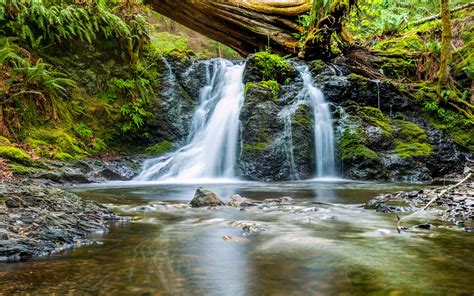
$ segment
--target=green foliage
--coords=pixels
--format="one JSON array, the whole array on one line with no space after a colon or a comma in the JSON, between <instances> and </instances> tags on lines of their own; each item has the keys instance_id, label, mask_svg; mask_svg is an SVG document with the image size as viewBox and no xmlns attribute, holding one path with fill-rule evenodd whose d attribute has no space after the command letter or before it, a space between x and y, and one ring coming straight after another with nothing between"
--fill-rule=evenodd
<instances>
[{"instance_id":1,"label":"green foliage","mask_svg":"<svg viewBox=\"0 0 474 296\"><path fill-rule=\"evenodd\" d=\"M0 158L3 158L8 159L15 162L25 164L31 164L33 161L31 157L22 150L16 147L12 146L8 146L0 145Z\"/></svg>"},{"instance_id":2,"label":"green foliage","mask_svg":"<svg viewBox=\"0 0 474 296\"><path fill-rule=\"evenodd\" d=\"M439 1L413 0L359 0L358 5L359 9L351 12L350 20L348 26L350 30L359 40L364 41L375 42L378 37L382 35L395 35L401 32L408 24L420 19L434 15L439 13ZM463 4L465 0L451 0L452 7Z\"/></svg>"},{"instance_id":3,"label":"green foliage","mask_svg":"<svg viewBox=\"0 0 474 296\"><path fill-rule=\"evenodd\" d=\"M432 124L438 129L445 130L452 139L460 145L474 152L474 137L472 136L474 133L474 122L459 114L453 111L440 106L437 101L427 99L427 100L423 102L423 110L431 116L429 118Z\"/></svg>"},{"instance_id":4,"label":"green foliage","mask_svg":"<svg viewBox=\"0 0 474 296\"><path fill-rule=\"evenodd\" d=\"M82 158L88 154L85 148L85 145L69 134L61 129L41 129L37 128L35 129L31 129L25 133L27 137L25 141L30 145L39 156L65 159L70 157L73 158Z\"/></svg>"},{"instance_id":5,"label":"green foliage","mask_svg":"<svg viewBox=\"0 0 474 296\"><path fill-rule=\"evenodd\" d=\"M266 80L268 81L263 81L259 82L259 85L267 89L270 89L272 93L273 97L273 101L277 104L279 103L279 98L280 86L277 81L273 80Z\"/></svg>"},{"instance_id":6,"label":"green foliage","mask_svg":"<svg viewBox=\"0 0 474 296\"><path fill-rule=\"evenodd\" d=\"M23 124L37 123L38 119L55 121L64 120L69 121L71 116L69 108L65 108L64 99L70 96L77 85L72 80L65 78L64 74L57 71L49 64L42 62L41 58L33 62L31 60L30 53L18 46L12 43L10 39L4 38L0 38L0 46L3 46L0 52L0 67L6 74L2 80L2 99L0 102L0 111L4 110L3 118L9 128L9 132L15 133L15 129L21 128Z\"/></svg>"},{"instance_id":7,"label":"green foliage","mask_svg":"<svg viewBox=\"0 0 474 296\"><path fill-rule=\"evenodd\" d=\"M158 156L171 151L175 148L174 147L172 143L166 140L164 140L159 143L159 144L152 146L146 148L145 150L146 154L150 155L154 155Z\"/></svg>"},{"instance_id":8,"label":"green foliage","mask_svg":"<svg viewBox=\"0 0 474 296\"><path fill-rule=\"evenodd\" d=\"M103 1L97 1L85 6L66 3L61 1L38 1L0 0L0 11L3 11L0 25L6 36L16 36L29 45L32 49L51 44L59 44L72 41L86 42L91 44L100 37L108 39L123 39L133 42L144 37L148 31L147 23L142 15L128 15L126 20L115 14L111 8L106 6Z\"/></svg>"},{"instance_id":9,"label":"green foliage","mask_svg":"<svg viewBox=\"0 0 474 296\"><path fill-rule=\"evenodd\" d=\"M37 170L39 169L30 166L26 166L24 165L11 163L9 166L10 171L16 175L22 175L26 176L34 174L39 171Z\"/></svg>"},{"instance_id":10,"label":"green foliage","mask_svg":"<svg viewBox=\"0 0 474 296\"><path fill-rule=\"evenodd\" d=\"M75 124L73 128L75 133L80 137L83 138L89 138L93 136L93 132L91 128L84 123L80 122L82 123Z\"/></svg>"},{"instance_id":11,"label":"green foliage","mask_svg":"<svg viewBox=\"0 0 474 296\"><path fill-rule=\"evenodd\" d=\"M273 54L267 51L263 51L254 54L255 59L255 63L264 80L278 80L278 78L286 73L291 71L290 65L286 59L286 57L282 57L276 54Z\"/></svg>"}]
</instances>

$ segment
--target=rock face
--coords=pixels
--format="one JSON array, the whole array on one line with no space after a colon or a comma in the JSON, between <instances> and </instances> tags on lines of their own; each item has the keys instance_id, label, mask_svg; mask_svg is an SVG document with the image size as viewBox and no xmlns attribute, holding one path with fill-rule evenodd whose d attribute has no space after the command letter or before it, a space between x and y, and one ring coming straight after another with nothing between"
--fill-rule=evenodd
<instances>
[{"instance_id":1,"label":"rock face","mask_svg":"<svg viewBox=\"0 0 474 296\"><path fill-rule=\"evenodd\" d=\"M313 121L311 110L303 104L297 103L298 95L302 87L302 82L293 66L287 61L283 71L274 71L270 76L260 68L255 58L251 56L247 62L244 77L246 84L245 102L241 112L240 118L242 125L242 150L238 162L239 174L247 179L265 181L271 181L310 178L314 173L314 148L312 132ZM287 77L281 75L286 72Z\"/></svg>"},{"instance_id":2,"label":"rock face","mask_svg":"<svg viewBox=\"0 0 474 296\"><path fill-rule=\"evenodd\" d=\"M472 154L457 145L440 131L432 127L426 118L420 116L422 109L420 103L399 92L392 84L374 81L352 73L342 65L328 64L321 61L312 61L309 66L316 83L332 106L333 123L335 132L337 164L340 176L351 179L364 180L384 180L408 182L428 181L447 174L461 172L468 157L472 159ZM240 117L242 124L242 150L239 158L238 167L240 175L251 180L272 181L310 178L315 175L314 160L314 127L312 110L303 104L295 104L302 86L302 82L292 64L287 62L289 71L284 66L282 71L270 71L261 67L257 58L251 55L247 62L244 77L246 84L245 102Z\"/></svg>"},{"instance_id":3,"label":"rock face","mask_svg":"<svg viewBox=\"0 0 474 296\"><path fill-rule=\"evenodd\" d=\"M205 85L206 65L206 61L195 61L185 56L182 61L175 57L168 57L162 59L162 67L161 74L156 84L156 93L159 94L152 102L154 110L151 115L152 116L148 121L147 129L150 135L150 142L157 143L166 140L172 142L181 142L186 138L196 101L199 95L199 88Z\"/></svg>"},{"instance_id":4,"label":"rock face","mask_svg":"<svg viewBox=\"0 0 474 296\"><path fill-rule=\"evenodd\" d=\"M62 185L88 183L96 183L114 180L129 180L139 173L143 161L141 157L122 156L118 158L107 160L100 160L91 158L87 158L71 162L49 161L44 161L43 166L39 168L24 169L20 171L14 171L15 174L20 177L33 180L36 182L62 184Z\"/></svg>"},{"instance_id":5,"label":"rock face","mask_svg":"<svg viewBox=\"0 0 474 296\"><path fill-rule=\"evenodd\" d=\"M47 189L35 186L13 185L0 185L0 260L17 260L42 256L75 246L80 243L88 243L86 235L93 232L107 232L107 221L119 220L117 216L106 208L94 202L81 200L78 196L58 189Z\"/></svg>"},{"instance_id":6,"label":"rock face","mask_svg":"<svg viewBox=\"0 0 474 296\"><path fill-rule=\"evenodd\" d=\"M196 191L194 197L190 203L191 207L198 207L217 206L224 205L224 204L217 195L213 192L202 187L199 187Z\"/></svg>"}]
</instances>

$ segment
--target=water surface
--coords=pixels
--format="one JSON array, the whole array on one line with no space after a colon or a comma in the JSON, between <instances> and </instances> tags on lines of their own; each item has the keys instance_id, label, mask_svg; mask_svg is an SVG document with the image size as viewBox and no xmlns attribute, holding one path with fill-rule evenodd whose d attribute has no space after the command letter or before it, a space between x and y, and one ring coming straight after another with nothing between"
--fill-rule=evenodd
<instances>
[{"instance_id":1,"label":"water surface","mask_svg":"<svg viewBox=\"0 0 474 296\"><path fill-rule=\"evenodd\" d=\"M235 193L257 200L290 196L296 200L292 205L257 207L243 211L235 208L209 209L190 209L177 206L191 200L197 184L144 184L116 183L101 187L88 187L71 189L80 196L113 206L116 211L134 217L131 222L113 225L108 234L92 236L94 244L74 249L42 259L12 263L0 263L0 290L4 293L61 294L168 295L369 295L471 295L474 291L473 273L474 269L474 235L462 231L443 228L396 233L394 216L362 209L360 205L381 192L416 189L421 186L409 185L310 181L290 183L238 183L204 184L225 199ZM252 223L259 232L246 233L241 226ZM420 223L427 219L429 212L406 224Z\"/></svg>"}]
</instances>

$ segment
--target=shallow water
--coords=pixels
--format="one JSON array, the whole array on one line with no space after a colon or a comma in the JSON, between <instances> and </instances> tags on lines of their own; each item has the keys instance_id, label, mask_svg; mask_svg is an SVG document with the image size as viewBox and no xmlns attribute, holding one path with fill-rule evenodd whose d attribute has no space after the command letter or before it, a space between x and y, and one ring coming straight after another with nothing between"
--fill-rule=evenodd
<instances>
[{"instance_id":1,"label":"shallow water","mask_svg":"<svg viewBox=\"0 0 474 296\"><path fill-rule=\"evenodd\" d=\"M289 183L241 183L205 184L225 200L235 193L257 200L290 196L296 200L290 205L256 207L242 211L236 208L208 209L187 209L179 206L191 199L197 184L141 184L117 183L102 187L87 187L70 189L83 197L109 204L120 213L133 216L133 221L112 226L109 233L91 237L95 243L41 259L14 263L0 263L0 294L21 293L44 294L103 294L126 295L134 294L251 295L461 295L472 295L474 291L474 235L459 230L439 228L396 233L393 215L361 209L360 205L381 192L416 189L421 186L371 183L323 182L312 181ZM260 231L247 233L237 221L246 221ZM430 213L426 213L406 225L423 222Z\"/></svg>"}]
</instances>

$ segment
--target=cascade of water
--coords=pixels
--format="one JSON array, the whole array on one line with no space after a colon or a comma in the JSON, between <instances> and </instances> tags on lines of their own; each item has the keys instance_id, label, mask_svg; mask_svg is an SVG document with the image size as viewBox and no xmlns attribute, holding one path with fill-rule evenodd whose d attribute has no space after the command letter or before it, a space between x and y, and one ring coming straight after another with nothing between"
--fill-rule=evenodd
<instances>
[{"instance_id":1,"label":"cascade of water","mask_svg":"<svg viewBox=\"0 0 474 296\"><path fill-rule=\"evenodd\" d=\"M305 103L300 98L291 105L283 109L279 114L280 119L282 120L284 125L282 143L284 149L286 154L286 157L289 163L290 176L292 180L299 180L299 175L296 169L295 161L294 156L293 142L292 129L292 117L300 105Z\"/></svg>"},{"instance_id":2,"label":"cascade of water","mask_svg":"<svg viewBox=\"0 0 474 296\"><path fill-rule=\"evenodd\" d=\"M307 65L299 65L297 68L303 80L303 88L300 94L300 97L304 98L313 109L314 119L314 136L316 155L316 177L330 177L335 175L334 139L334 134L329 104L325 101L324 96L320 89L315 86L314 81Z\"/></svg>"},{"instance_id":3,"label":"cascade of water","mask_svg":"<svg viewBox=\"0 0 474 296\"><path fill-rule=\"evenodd\" d=\"M379 110L381 106L380 101L380 80L374 80L375 85L376 83L377 89L377 104Z\"/></svg>"},{"instance_id":4,"label":"cascade of water","mask_svg":"<svg viewBox=\"0 0 474 296\"><path fill-rule=\"evenodd\" d=\"M221 59L216 59L208 63L206 72L207 85L201 88L198 104L191 123L187 144L176 151L154 159L147 160L141 173L134 179L139 181L158 180L186 180L204 178L214 178L219 177L230 178L234 177L235 166L237 158L237 154L239 131L239 115L244 99L244 92L243 77L244 65L240 64L235 65L228 61Z\"/></svg>"}]
</instances>

